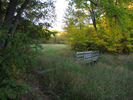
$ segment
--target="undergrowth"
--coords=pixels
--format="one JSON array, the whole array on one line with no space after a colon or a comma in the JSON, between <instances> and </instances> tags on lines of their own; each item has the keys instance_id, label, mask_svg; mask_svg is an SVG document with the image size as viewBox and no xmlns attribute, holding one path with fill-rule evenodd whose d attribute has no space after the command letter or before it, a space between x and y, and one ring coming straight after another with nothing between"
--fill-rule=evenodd
<instances>
[{"instance_id":1,"label":"undergrowth","mask_svg":"<svg viewBox=\"0 0 133 100\"><path fill-rule=\"evenodd\" d=\"M29 67L29 62L32 63L33 63L35 59L34 60L33 54L37 52L32 50L34 49L32 48L39 48L40 46L36 43L31 40L32 39L27 36L29 34L27 33L16 33L14 36L14 37L9 36L8 39L9 44L6 48L2 49L0 47L0 99L3 100L14 100L19 99L20 96L28 90L28 86L23 78L25 78L25 75L24 77L27 68ZM3 29L1 29L0 33L4 35L5 34ZM4 41L1 34L1 37L0 35L0 40ZM32 47L31 48L31 44L36 44Z\"/></svg>"},{"instance_id":2,"label":"undergrowth","mask_svg":"<svg viewBox=\"0 0 133 100\"><path fill-rule=\"evenodd\" d=\"M76 62L75 57L75 52L69 49L63 48L59 50L54 49L50 54L49 52L48 45L47 47L46 45L47 49L46 51L42 51L40 55L39 54L36 56L37 60L31 67L32 70L35 71L45 70L52 69L52 70L39 75L39 80L43 87L43 90L55 95L58 99L63 100L132 100L133 98L133 86L132 88L133 80L133 61L133 57L130 55L118 55L104 54L100 54L99 61L92 65L89 64L87 65L80 63Z\"/></svg>"}]
</instances>

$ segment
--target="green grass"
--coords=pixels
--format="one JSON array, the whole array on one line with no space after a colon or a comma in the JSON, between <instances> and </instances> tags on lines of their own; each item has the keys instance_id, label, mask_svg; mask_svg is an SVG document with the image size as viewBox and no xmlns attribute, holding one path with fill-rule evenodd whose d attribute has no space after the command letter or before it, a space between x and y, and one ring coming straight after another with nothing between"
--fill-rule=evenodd
<instances>
[{"instance_id":1,"label":"green grass","mask_svg":"<svg viewBox=\"0 0 133 100\"><path fill-rule=\"evenodd\" d=\"M51 45L47 44L49 45L42 45L44 49L40 51L41 53L36 56L37 60L31 67L30 69L34 71L38 71L42 70L53 69L52 71L47 72L40 75L39 76L40 83L42 84L44 91L48 92L52 94L57 98L61 100L133 100L133 57L129 55L121 55L101 54L97 63L93 65L87 65L80 63L76 62L75 57L75 51L72 51L69 46L65 45Z\"/></svg>"}]
</instances>

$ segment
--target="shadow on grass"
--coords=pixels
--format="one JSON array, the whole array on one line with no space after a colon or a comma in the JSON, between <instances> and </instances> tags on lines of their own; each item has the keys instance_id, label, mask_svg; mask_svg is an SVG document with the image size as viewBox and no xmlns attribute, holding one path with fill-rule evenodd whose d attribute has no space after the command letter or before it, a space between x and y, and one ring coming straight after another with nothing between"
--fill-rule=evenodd
<instances>
[{"instance_id":1,"label":"shadow on grass","mask_svg":"<svg viewBox=\"0 0 133 100\"><path fill-rule=\"evenodd\" d=\"M46 55L37 55L37 61L32 65L31 70L35 71L51 69L51 68L54 70L39 75L39 80L43 87L44 91L48 91L56 96L61 100L112 100L132 100L133 98L133 86L132 88L133 80L133 71L132 73L133 67L132 69L133 61L133 57L128 55L118 55L116 56L108 54L101 54L99 58L98 62L92 65L86 65L82 63L76 63L75 56L75 52L67 49L62 49L62 50L50 53Z\"/></svg>"}]
</instances>

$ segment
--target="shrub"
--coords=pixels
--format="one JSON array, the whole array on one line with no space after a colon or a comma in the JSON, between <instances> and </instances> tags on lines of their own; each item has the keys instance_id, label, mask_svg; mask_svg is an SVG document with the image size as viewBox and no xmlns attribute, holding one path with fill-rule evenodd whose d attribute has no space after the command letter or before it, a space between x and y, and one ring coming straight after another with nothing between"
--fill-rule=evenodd
<instances>
[{"instance_id":1,"label":"shrub","mask_svg":"<svg viewBox=\"0 0 133 100\"><path fill-rule=\"evenodd\" d=\"M26 69L28 66L29 61L33 62L34 60L31 55L32 52L33 54L33 50L31 53L31 49L34 48L36 48L37 50L38 44L34 42L35 44L35 45L31 47L30 45L34 43L31 40L31 38L27 37L28 33L23 34L19 33L18 33L12 38L10 35L8 39L10 42L10 43L7 48L3 49L0 49L1 56L0 57L0 90L0 99L5 100L10 99L14 99L18 98L21 94L23 94L26 89L28 89L28 87L22 80L19 76L20 73L24 73L26 70ZM0 40L2 40L2 36L1 35Z\"/></svg>"}]
</instances>

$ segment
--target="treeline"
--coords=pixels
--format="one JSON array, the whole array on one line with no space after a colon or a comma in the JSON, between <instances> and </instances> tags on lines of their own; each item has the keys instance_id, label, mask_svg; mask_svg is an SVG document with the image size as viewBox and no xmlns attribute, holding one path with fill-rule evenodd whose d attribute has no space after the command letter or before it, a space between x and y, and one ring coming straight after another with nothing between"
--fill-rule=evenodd
<instances>
[{"instance_id":1,"label":"treeline","mask_svg":"<svg viewBox=\"0 0 133 100\"><path fill-rule=\"evenodd\" d=\"M37 25L26 19L21 19L17 27L16 32L17 33L24 33L28 32L29 33L28 36L29 37L34 41L35 41L41 44L41 43L44 44L64 44L65 42L65 32L62 31L62 32L58 30L48 29L46 29L48 28L43 26L47 26L40 23L41 24Z\"/></svg>"},{"instance_id":2,"label":"treeline","mask_svg":"<svg viewBox=\"0 0 133 100\"><path fill-rule=\"evenodd\" d=\"M45 42L48 44L65 44L67 39L66 38L66 33L63 31L57 31L58 32L54 35L51 35L50 39ZM49 30L51 31L55 31L57 30ZM43 40L44 40L44 39L43 38Z\"/></svg>"},{"instance_id":3,"label":"treeline","mask_svg":"<svg viewBox=\"0 0 133 100\"><path fill-rule=\"evenodd\" d=\"M51 34L55 35L57 32L53 32L49 31L46 27L43 27L47 25L43 25L43 23L39 23L39 25L37 25L26 19L21 19L17 27L16 32L17 33L24 33L28 32L29 33L28 36L29 37L33 39L34 40L40 39L43 38L47 40L50 38ZM48 23L44 23L46 24L47 24L48 27Z\"/></svg>"},{"instance_id":4,"label":"treeline","mask_svg":"<svg viewBox=\"0 0 133 100\"><path fill-rule=\"evenodd\" d=\"M94 2L90 1L91 2L87 2L87 0L78 0L80 1L74 0L73 2L69 2L69 5L66 11L65 15L65 19L64 23L65 23L64 29L65 29L67 33L68 43L74 48L72 49L81 50L99 50L103 52L112 52L116 54L123 53L133 53L133 2L129 0L128 1L128 2L123 0L119 1L115 0L108 1L110 0L96 1L94 0Z\"/></svg>"}]
</instances>

